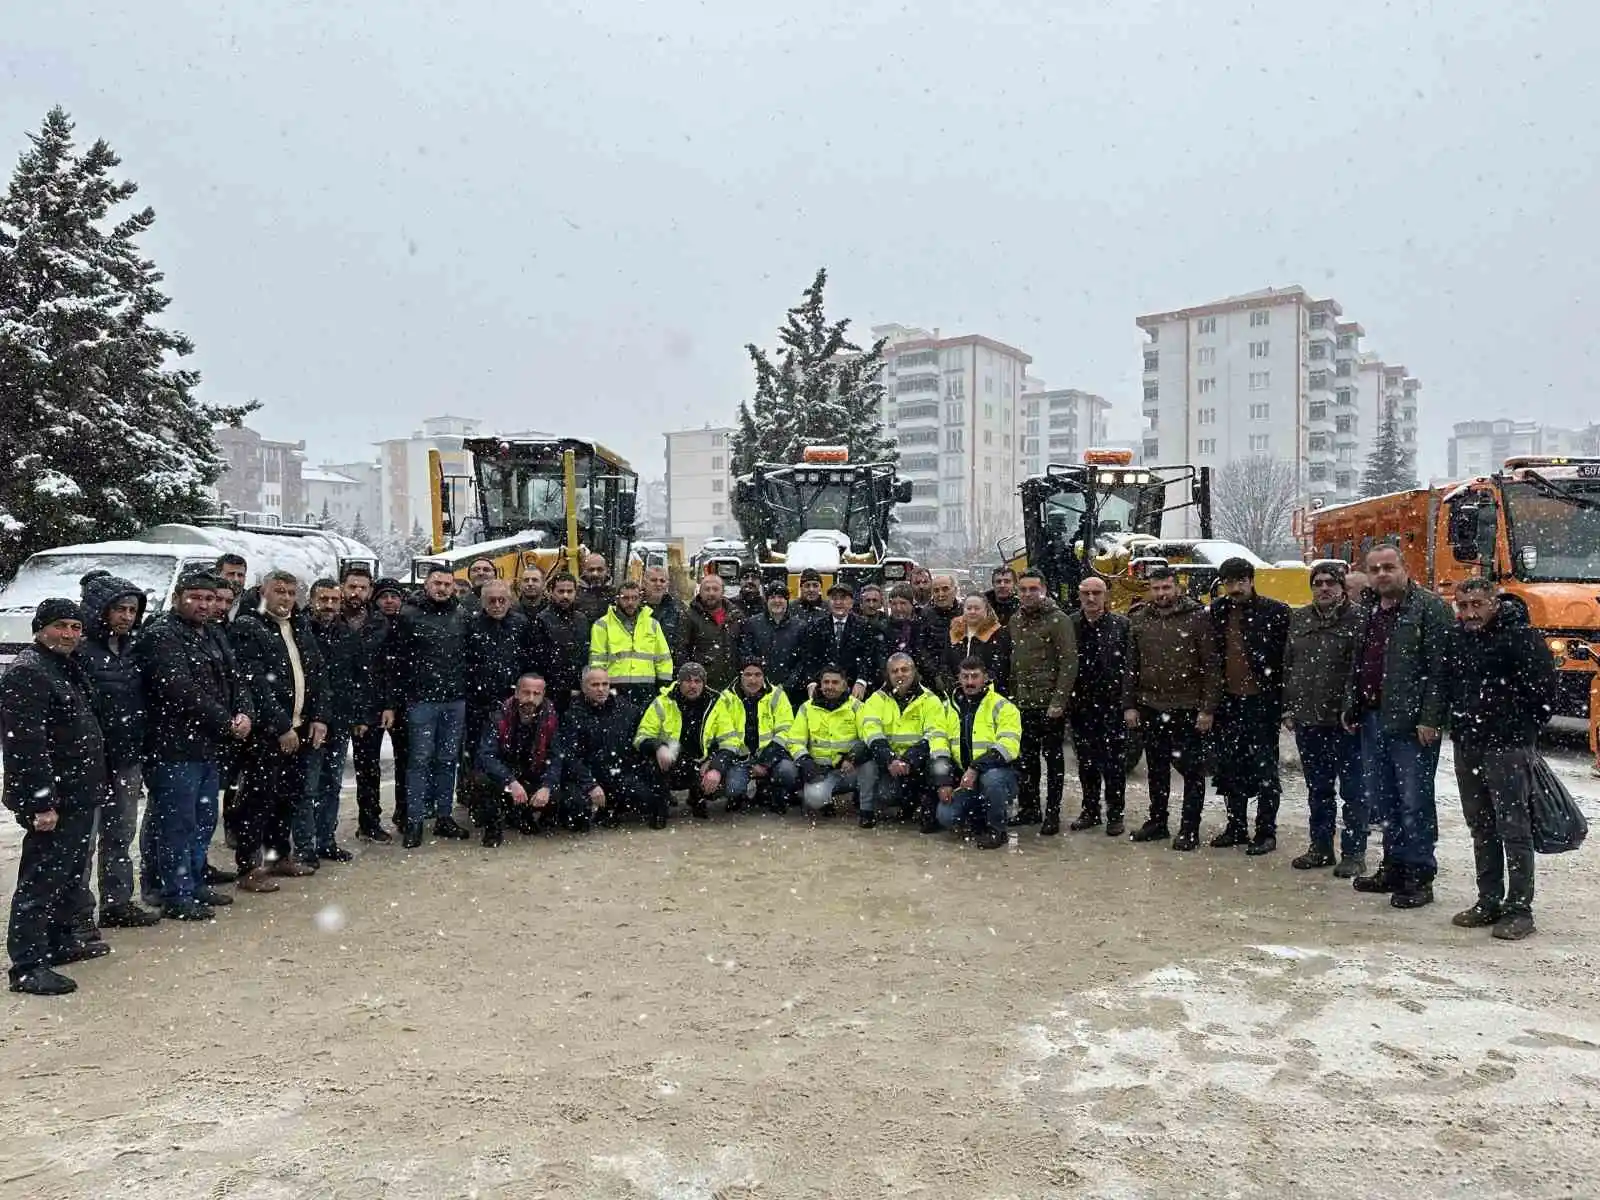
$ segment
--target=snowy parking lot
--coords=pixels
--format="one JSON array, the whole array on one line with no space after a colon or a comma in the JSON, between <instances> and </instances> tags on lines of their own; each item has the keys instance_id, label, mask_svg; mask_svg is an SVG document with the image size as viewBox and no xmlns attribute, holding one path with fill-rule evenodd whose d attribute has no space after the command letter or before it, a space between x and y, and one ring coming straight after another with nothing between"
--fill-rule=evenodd
<instances>
[{"instance_id":1,"label":"snowy parking lot","mask_svg":"<svg viewBox=\"0 0 1600 1200\"><path fill-rule=\"evenodd\" d=\"M587 1197L707 1200L746 1197L1568 1196L1591 1194L1600 1166L1600 952L1596 850L1540 861L1539 936L1511 946L1448 923L1474 897L1448 750L1440 770L1441 870L1435 906L1404 914L1329 877L1290 870L1304 830L1303 787L1289 776L1280 853L1261 859L1210 849L1184 856L1085 833L984 853L892 823L875 830L753 815L529 842L513 837L502 850L433 842L414 854L355 842L358 861L238 902L210 924L113 933L114 955L71 969L82 988L61 1001L0 997L0 1196L39 1197ZM1592 818L1600 814L1600 786L1575 743L1549 752ZM19 831L0 839L0 879L9 892Z\"/></svg>"}]
</instances>

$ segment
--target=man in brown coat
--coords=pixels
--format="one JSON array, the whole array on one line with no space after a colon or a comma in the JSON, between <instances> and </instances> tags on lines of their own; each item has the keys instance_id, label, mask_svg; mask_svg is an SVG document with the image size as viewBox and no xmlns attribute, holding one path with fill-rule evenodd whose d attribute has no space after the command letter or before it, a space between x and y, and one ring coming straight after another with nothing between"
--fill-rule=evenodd
<instances>
[{"instance_id":1,"label":"man in brown coat","mask_svg":"<svg viewBox=\"0 0 1600 1200\"><path fill-rule=\"evenodd\" d=\"M1205 609L1193 599L1179 596L1175 571L1159 566L1149 573L1149 603L1131 616L1131 645L1123 702L1126 725L1143 733L1147 761L1150 804L1148 821L1131 835L1137 843L1169 838L1170 771L1175 765L1185 781L1179 833L1171 848L1186 851L1196 850L1205 793L1204 737L1210 732L1220 698L1221 678L1210 621Z\"/></svg>"},{"instance_id":2,"label":"man in brown coat","mask_svg":"<svg viewBox=\"0 0 1600 1200\"><path fill-rule=\"evenodd\" d=\"M1076 640L1070 619L1047 597L1043 575L1030 569L1018 579L1020 606L1007 625L1012 645L1010 697L1020 710L1022 725L1020 764L1020 804L1014 824L1040 823L1040 836L1053 836L1060 832L1060 811L1064 784L1066 719L1077 670ZM1044 757L1046 792L1041 815L1039 766L1041 753Z\"/></svg>"}]
</instances>

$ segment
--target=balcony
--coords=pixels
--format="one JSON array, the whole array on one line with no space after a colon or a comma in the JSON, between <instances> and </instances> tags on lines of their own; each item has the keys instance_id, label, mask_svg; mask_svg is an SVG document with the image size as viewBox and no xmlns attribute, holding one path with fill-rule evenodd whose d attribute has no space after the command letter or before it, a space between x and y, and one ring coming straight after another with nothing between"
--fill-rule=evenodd
<instances>
[{"instance_id":1,"label":"balcony","mask_svg":"<svg viewBox=\"0 0 1600 1200\"><path fill-rule=\"evenodd\" d=\"M910 395L929 394L937 395L939 391L939 378L936 372L926 373L920 372L910 376L902 376L896 381L895 393L899 398Z\"/></svg>"},{"instance_id":2,"label":"balcony","mask_svg":"<svg viewBox=\"0 0 1600 1200\"><path fill-rule=\"evenodd\" d=\"M1358 435L1353 425L1341 430L1336 424L1333 436L1334 446L1352 446L1358 443Z\"/></svg>"},{"instance_id":3,"label":"balcony","mask_svg":"<svg viewBox=\"0 0 1600 1200\"><path fill-rule=\"evenodd\" d=\"M937 402L914 401L902 402L898 408L896 425L902 429L911 425L939 424L940 407Z\"/></svg>"},{"instance_id":4,"label":"balcony","mask_svg":"<svg viewBox=\"0 0 1600 1200\"><path fill-rule=\"evenodd\" d=\"M935 528L938 524L938 507L902 506L896 510L897 520L902 524L909 527L924 528Z\"/></svg>"},{"instance_id":5,"label":"balcony","mask_svg":"<svg viewBox=\"0 0 1600 1200\"><path fill-rule=\"evenodd\" d=\"M1307 408L1306 430L1308 433L1333 435L1335 427L1334 417L1328 412L1328 407L1324 407L1321 417L1313 415L1316 410Z\"/></svg>"}]
</instances>

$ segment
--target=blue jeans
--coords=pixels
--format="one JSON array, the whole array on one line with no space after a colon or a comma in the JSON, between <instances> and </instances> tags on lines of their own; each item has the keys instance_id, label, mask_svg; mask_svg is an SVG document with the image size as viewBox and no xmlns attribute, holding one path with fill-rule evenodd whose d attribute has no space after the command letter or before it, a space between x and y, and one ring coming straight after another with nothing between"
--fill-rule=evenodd
<instances>
[{"instance_id":1,"label":"blue jeans","mask_svg":"<svg viewBox=\"0 0 1600 1200\"><path fill-rule=\"evenodd\" d=\"M1369 821L1362 776L1361 738L1337 726L1306 726L1296 724L1295 737L1309 794L1309 834L1311 843L1332 845L1337 817L1336 788L1343 800L1343 819L1340 841L1340 855L1359 857L1366 854Z\"/></svg>"},{"instance_id":2,"label":"blue jeans","mask_svg":"<svg viewBox=\"0 0 1600 1200\"><path fill-rule=\"evenodd\" d=\"M752 779L751 769L755 764L750 760L741 760L730 765L727 771L724 786L728 797L736 802L745 799ZM770 778L774 794L785 799L799 784L799 768L792 760L784 759L772 766Z\"/></svg>"},{"instance_id":3,"label":"blue jeans","mask_svg":"<svg viewBox=\"0 0 1600 1200\"><path fill-rule=\"evenodd\" d=\"M857 774L846 775L836 769L826 768L813 781L801 785L804 808L812 810L819 810L830 805L835 797L856 792L859 786Z\"/></svg>"},{"instance_id":4,"label":"blue jeans","mask_svg":"<svg viewBox=\"0 0 1600 1200\"><path fill-rule=\"evenodd\" d=\"M1438 834L1434 781L1440 750L1439 743L1424 748L1413 734L1395 736L1383 732L1377 711L1363 714L1360 736L1364 793L1368 803L1382 815L1384 862L1420 873L1422 882L1431 882L1437 870L1435 851Z\"/></svg>"},{"instance_id":5,"label":"blue jeans","mask_svg":"<svg viewBox=\"0 0 1600 1200\"><path fill-rule=\"evenodd\" d=\"M860 813L866 814L874 813L884 808L897 807L911 814L923 802L928 789L937 785L931 781L934 764L912 769L908 774L898 777L879 767L875 761L869 761L858 768L858 801Z\"/></svg>"},{"instance_id":6,"label":"blue jeans","mask_svg":"<svg viewBox=\"0 0 1600 1200\"><path fill-rule=\"evenodd\" d=\"M1016 770L1011 767L997 767L979 772L976 788L970 789L956 788L949 801L938 803L935 814L940 825L948 829L965 822L1002 833L1006 831L1010 807L1019 795L1019 782Z\"/></svg>"},{"instance_id":7,"label":"blue jeans","mask_svg":"<svg viewBox=\"0 0 1600 1200\"><path fill-rule=\"evenodd\" d=\"M297 806L293 831L296 858L317 858L322 852L335 846L341 792L345 762L350 743L348 736L338 737L331 735L321 748L308 751L305 795L302 803Z\"/></svg>"},{"instance_id":8,"label":"blue jeans","mask_svg":"<svg viewBox=\"0 0 1600 1200\"><path fill-rule=\"evenodd\" d=\"M157 762L147 764L146 781L156 825L155 838L162 903L179 904L190 902L203 883L207 851L217 824L220 774L217 762Z\"/></svg>"},{"instance_id":9,"label":"blue jeans","mask_svg":"<svg viewBox=\"0 0 1600 1200\"><path fill-rule=\"evenodd\" d=\"M444 818L453 815L456 776L465 720L465 699L453 701L413 703L408 710L407 823L419 823L428 817Z\"/></svg>"}]
</instances>

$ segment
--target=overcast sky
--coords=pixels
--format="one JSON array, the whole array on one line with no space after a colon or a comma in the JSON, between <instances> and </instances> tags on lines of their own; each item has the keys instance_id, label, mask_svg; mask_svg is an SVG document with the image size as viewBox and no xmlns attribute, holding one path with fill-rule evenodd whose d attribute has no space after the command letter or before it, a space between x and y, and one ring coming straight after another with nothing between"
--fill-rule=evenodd
<instances>
[{"instance_id":1,"label":"overcast sky","mask_svg":"<svg viewBox=\"0 0 1600 1200\"><path fill-rule=\"evenodd\" d=\"M270 436L305 439L311 461L349 459L443 411L611 441L650 477L662 472L661 430L726 421L751 384L743 342L766 342L819 264L831 270L830 310L865 327L888 320L986 334L1024 348L1049 384L1099 391L1113 401L1113 432L1133 437L1140 407L1138 315L1291 282L1340 300L1375 350L1423 380L1422 471L1441 471L1451 421L1502 415L1569 423L1600 417L1595 385L1600 177L1600 16L1590 0L1353 0L1321 5L1173 0L994 0L991 4L733 0L521 0L72 2L14 12L0 41L0 127L8 160L53 102L68 107L83 138L106 137L159 215L148 249L168 274L173 320L196 340L209 399L263 401L254 425Z\"/></svg>"}]
</instances>

